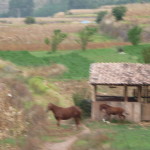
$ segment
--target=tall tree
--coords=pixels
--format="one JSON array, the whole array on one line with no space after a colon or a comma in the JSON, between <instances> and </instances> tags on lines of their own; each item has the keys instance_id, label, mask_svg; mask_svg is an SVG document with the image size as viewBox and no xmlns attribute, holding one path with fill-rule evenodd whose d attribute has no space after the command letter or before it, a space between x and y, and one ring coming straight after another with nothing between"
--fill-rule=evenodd
<instances>
[{"instance_id":1,"label":"tall tree","mask_svg":"<svg viewBox=\"0 0 150 150\"><path fill-rule=\"evenodd\" d=\"M49 16L54 14L58 12L66 12L64 11L68 10L68 0L48 0L48 2L43 6L36 10L35 9L34 15L37 16Z\"/></svg>"},{"instance_id":2,"label":"tall tree","mask_svg":"<svg viewBox=\"0 0 150 150\"><path fill-rule=\"evenodd\" d=\"M21 17L32 16L34 5L34 4L33 0L10 0L9 5L9 15L13 17Z\"/></svg>"},{"instance_id":3,"label":"tall tree","mask_svg":"<svg viewBox=\"0 0 150 150\"><path fill-rule=\"evenodd\" d=\"M80 44L82 50L85 51L89 42L93 40L94 39L92 39L94 34L97 32L97 28L88 26L86 26L86 27L78 32L78 39L75 41Z\"/></svg>"}]
</instances>

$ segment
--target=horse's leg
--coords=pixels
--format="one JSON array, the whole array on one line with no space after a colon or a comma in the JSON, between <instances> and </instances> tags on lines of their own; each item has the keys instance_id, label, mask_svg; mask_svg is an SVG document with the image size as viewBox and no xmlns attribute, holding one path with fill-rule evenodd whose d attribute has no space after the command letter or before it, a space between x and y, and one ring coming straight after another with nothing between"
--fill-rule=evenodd
<instances>
[{"instance_id":1,"label":"horse's leg","mask_svg":"<svg viewBox=\"0 0 150 150\"><path fill-rule=\"evenodd\" d=\"M119 118L125 120L126 117L122 114L119 114Z\"/></svg>"},{"instance_id":2,"label":"horse's leg","mask_svg":"<svg viewBox=\"0 0 150 150\"><path fill-rule=\"evenodd\" d=\"M103 118L105 121L108 120L109 117L107 113L103 116Z\"/></svg>"},{"instance_id":3,"label":"horse's leg","mask_svg":"<svg viewBox=\"0 0 150 150\"><path fill-rule=\"evenodd\" d=\"M126 119L125 115L122 114L121 117L122 115L124 121Z\"/></svg>"},{"instance_id":4,"label":"horse's leg","mask_svg":"<svg viewBox=\"0 0 150 150\"><path fill-rule=\"evenodd\" d=\"M80 118L76 117L74 118L76 125L77 129L79 129L79 128L80 120L79 122Z\"/></svg>"},{"instance_id":5,"label":"horse's leg","mask_svg":"<svg viewBox=\"0 0 150 150\"><path fill-rule=\"evenodd\" d=\"M60 119L57 119L57 126L60 126Z\"/></svg>"},{"instance_id":6,"label":"horse's leg","mask_svg":"<svg viewBox=\"0 0 150 150\"><path fill-rule=\"evenodd\" d=\"M107 114L107 120L110 121L111 121L111 114Z\"/></svg>"}]
</instances>

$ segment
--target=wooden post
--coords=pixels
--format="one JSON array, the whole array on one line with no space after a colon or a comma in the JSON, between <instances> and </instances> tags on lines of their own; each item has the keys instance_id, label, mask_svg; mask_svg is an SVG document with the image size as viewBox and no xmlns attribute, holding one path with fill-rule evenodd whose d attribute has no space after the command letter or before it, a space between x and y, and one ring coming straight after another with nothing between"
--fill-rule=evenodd
<instances>
[{"instance_id":1,"label":"wooden post","mask_svg":"<svg viewBox=\"0 0 150 150\"><path fill-rule=\"evenodd\" d=\"M96 100L97 86L96 85L92 85L92 107L91 114L92 120L95 120L96 118L96 113L95 106Z\"/></svg>"},{"instance_id":2,"label":"wooden post","mask_svg":"<svg viewBox=\"0 0 150 150\"><path fill-rule=\"evenodd\" d=\"M97 85L93 85L92 100L92 101L96 101L97 88Z\"/></svg>"},{"instance_id":3,"label":"wooden post","mask_svg":"<svg viewBox=\"0 0 150 150\"><path fill-rule=\"evenodd\" d=\"M128 86L126 84L124 87L124 101L127 102L128 102Z\"/></svg>"},{"instance_id":4,"label":"wooden post","mask_svg":"<svg viewBox=\"0 0 150 150\"><path fill-rule=\"evenodd\" d=\"M96 101L97 88L97 85L94 85L94 91L93 100Z\"/></svg>"},{"instance_id":5,"label":"wooden post","mask_svg":"<svg viewBox=\"0 0 150 150\"><path fill-rule=\"evenodd\" d=\"M141 102L141 98L142 90L142 86L138 86L138 102Z\"/></svg>"}]
</instances>

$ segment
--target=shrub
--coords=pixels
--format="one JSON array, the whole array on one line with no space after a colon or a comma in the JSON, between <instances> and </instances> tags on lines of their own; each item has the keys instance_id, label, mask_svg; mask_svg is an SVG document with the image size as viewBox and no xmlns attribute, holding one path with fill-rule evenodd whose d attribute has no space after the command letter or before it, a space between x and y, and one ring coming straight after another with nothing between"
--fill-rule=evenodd
<instances>
[{"instance_id":1,"label":"shrub","mask_svg":"<svg viewBox=\"0 0 150 150\"><path fill-rule=\"evenodd\" d=\"M53 31L53 35L52 35L51 39L47 38L45 38L44 42L45 40L45 44L50 45L51 45L52 52L55 52L57 50L58 46L67 36L67 34L62 32L61 30L57 29Z\"/></svg>"},{"instance_id":2,"label":"shrub","mask_svg":"<svg viewBox=\"0 0 150 150\"><path fill-rule=\"evenodd\" d=\"M83 99L82 101L81 99L79 106L83 111L83 116L86 117L90 117L91 115L91 103L92 101L88 99Z\"/></svg>"},{"instance_id":3,"label":"shrub","mask_svg":"<svg viewBox=\"0 0 150 150\"><path fill-rule=\"evenodd\" d=\"M112 10L112 13L116 19L116 20L120 21L118 20L123 20L123 15L124 17L127 10L126 7L122 6L116 6L118 7L114 7Z\"/></svg>"},{"instance_id":4,"label":"shrub","mask_svg":"<svg viewBox=\"0 0 150 150\"><path fill-rule=\"evenodd\" d=\"M78 106L82 109L83 113L83 116L86 117L90 117L91 113L91 100L89 98L89 93L87 89L84 89L79 91L73 95L73 100L76 106Z\"/></svg>"},{"instance_id":5,"label":"shrub","mask_svg":"<svg viewBox=\"0 0 150 150\"><path fill-rule=\"evenodd\" d=\"M37 94L40 93L38 94L42 93L41 94L45 93L48 89L48 88L44 83L43 81L45 80L39 77L34 77L28 80L30 81L28 82L33 91L37 93Z\"/></svg>"},{"instance_id":6,"label":"shrub","mask_svg":"<svg viewBox=\"0 0 150 150\"><path fill-rule=\"evenodd\" d=\"M150 64L150 47L148 48L146 48L142 50L143 59L145 63Z\"/></svg>"},{"instance_id":7,"label":"shrub","mask_svg":"<svg viewBox=\"0 0 150 150\"><path fill-rule=\"evenodd\" d=\"M34 24L36 22L34 17L29 16L25 18L24 22L27 24Z\"/></svg>"},{"instance_id":8,"label":"shrub","mask_svg":"<svg viewBox=\"0 0 150 150\"><path fill-rule=\"evenodd\" d=\"M142 28L141 28L138 26L134 26L133 28L129 29L128 34L128 40L134 45L138 45L141 39L141 36Z\"/></svg>"},{"instance_id":9,"label":"shrub","mask_svg":"<svg viewBox=\"0 0 150 150\"><path fill-rule=\"evenodd\" d=\"M97 14L96 23L100 23L104 17L107 13L107 11L102 11Z\"/></svg>"}]
</instances>

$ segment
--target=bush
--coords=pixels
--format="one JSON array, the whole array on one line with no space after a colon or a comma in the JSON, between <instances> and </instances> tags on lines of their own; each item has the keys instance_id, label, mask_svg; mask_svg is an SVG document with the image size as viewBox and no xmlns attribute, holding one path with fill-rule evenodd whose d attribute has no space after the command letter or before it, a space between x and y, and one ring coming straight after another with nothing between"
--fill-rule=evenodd
<instances>
[{"instance_id":1,"label":"bush","mask_svg":"<svg viewBox=\"0 0 150 150\"><path fill-rule=\"evenodd\" d=\"M135 26L129 30L128 33L128 40L134 45L138 45L141 39L141 36L142 28L138 27L139 26Z\"/></svg>"},{"instance_id":2,"label":"bush","mask_svg":"<svg viewBox=\"0 0 150 150\"><path fill-rule=\"evenodd\" d=\"M44 79L43 79L40 77L34 77L28 80L30 81L28 82L30 87L32 88L32 90L38 94L42 94L46 92L48 89L49 88L45 85L44 85L43 81L44 83Z\"/></svg>"},{"instance_id":3,"label":"bush","mask_svg":"<svg viewBox=\"0 0 150 150\"><path fill-rule=\"evenodd\" d=\"M120 21L118 20L123 20L123 15L124 17L127 10L126 7L122 6L116 6L118 7L114 7L112 10L112 13L116 19L116 20Z\"/></svg>"},{"instance_id":4,"label":"bush","mask_svg":"<svg viewBox=\"0 0 150 150\"><path fill-rule=\"evenodd\" d=\"M28 16L30 17L26 17L24 21L26 24L34 24L36 22L34 17Z\"/></svg>"},{"instance_id":5,"label":"bush","mask_svg":"<svg viewBox=\"0 0 150 150\"><path fill-rule=\"evenodd\" d=\"M96 23L100 23L104 17L107 13L107 11L102 11L97 14Z\"/></svg>"},{"instance_id":6,"label":"bush","mask_svg":"<svg viewBox=\"0 0 150 150\"><path fill-rule=\"evenodd\" d=\"M83 111L83 116L86 117L90 117L91 115L91 103L92 101L88 99L83 99L85 100L81 100L79 106Z\"/></svg>"},{"instance_id":7,"label":"bush","mask_svg":"<svg viewBox=\"0 0 150 150\"><path fill-rule=\"evenodd\" d=\"M148 48L146 48L142 50L143 59L145 63L150 64L150 47Z\"/></svg>"},{"instance_id":8,"label":"bush","mask_svg":"<svg viewBox=\"0 0 150 150\"><path fill-rule=\"evenodd\" d=\"M83 113L83 117L90 117L91 115L91 100L87 99L81 99L77 101L74 101L76 105L77 106L81 108Z\"/></svg>"},{"instance_id":9,"label":"bush","mask_svg":"<svg viewBox=\"0 0 150 150\"><path fill-rule=\"evenodd\" d=\"M83 116L86 117L90 117L91 113L91 100L89 99L89 95L87 94L89 94L87 90L88 89L82 89L84 90L80 90L80 92L75 93L73 96L73 100L76 106L78 106L82 109L83 113Z\"/></svg>"}]
</instances>

